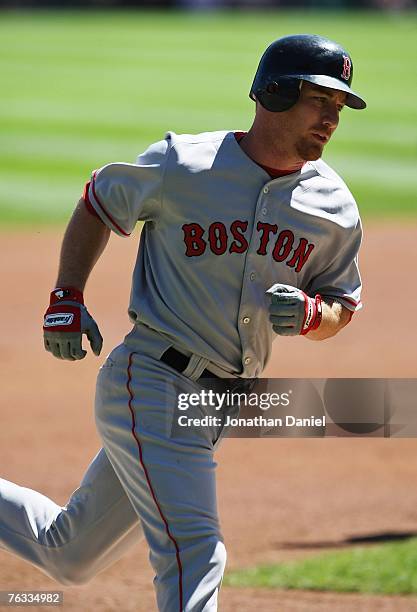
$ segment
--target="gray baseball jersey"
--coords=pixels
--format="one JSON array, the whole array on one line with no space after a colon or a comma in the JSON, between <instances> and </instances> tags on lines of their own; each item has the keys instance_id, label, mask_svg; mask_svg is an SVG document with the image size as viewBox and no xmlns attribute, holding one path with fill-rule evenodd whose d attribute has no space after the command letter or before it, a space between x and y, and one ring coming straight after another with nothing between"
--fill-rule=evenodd
<instances>
[{"instance_id":1,"label":"gray baseball jersey","mask_svg":"<svg viewBox=\"0 0 417 612\"><path fill-rule=\"evenodd\" d=\"M269 297L264 292L277 282L299 287L311 295L333 296L352 312L360 307L360 280L356 257L361 239L361 227L356 205L344 182L322 161L306 163L300 171L275 179L243 153L232 132L216 132L196 136L168 134L166 139L151 146L134 164L112 163L95 172L88 191L89 204L109 227L120 235L129 235L138 220L145 221L133 281L129 312L135 325L122 344L114 349L99 372L96 396L96 421L104 448L92 462L81 485L63 509L38 493L0 479L0 547L14 552L66 585L85 581L119 557L144 534L150 547L159 611L164 612L215 612L227 555L217 514L214 452L224 433L224 418L209 427L190 426L173 435L167 424L173 417L179 394L198 395L202 388L199 378L205 369L220 376L237 375L248 377L259 375L269 358L273 333L268 316ZM185 370L170 365L163 357L174 347L190 358ZM208 414L204 403L188 407L190 420L202 421Z\"/></svg>"},{"instance_id":2,"label":"gray baseball jersey","mask_svg":"<svg viewBox=\"0 0 417 612\"><path fill-rule=\"evenodd\" d=\"M164 140L153 145L137 159L136 164L112 163L95 172L89 188L89 200L104 223L121 236L129 236L138 220L145 221L138 258L134 273L129 314L133 321L140 321L163 334L179 347L197 354L232 373L247 377L258 377L268 361L274 334L268 318L269 297L264 292L277 281L297 287L312 295L316 293L335 298L352 311L359 309L361 285L356 256L361 242L361 224L355 200L341 178L322 160L306 163L299 172L273 179L244 153L232 131L195 135L179 135L169 132Z\"/></svg>"}]
</instances>

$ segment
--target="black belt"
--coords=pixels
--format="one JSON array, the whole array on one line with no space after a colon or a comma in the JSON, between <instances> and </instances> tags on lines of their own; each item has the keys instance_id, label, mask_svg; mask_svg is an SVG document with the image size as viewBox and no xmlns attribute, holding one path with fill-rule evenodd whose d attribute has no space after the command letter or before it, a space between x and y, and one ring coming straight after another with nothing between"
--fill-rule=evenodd
<instances>
[{"instance_id":1,"label":"black belt","mask_svg":"<svg viewBox=\"0 0 417 612\"><path fill-rule=\"evenodd\" d=\"M190 360L190 357L185 356L174 348L170 346L163 354L159 359L180 373L184 372L188 365ZM205 368L199 378L220 378Z\"/></svg>"}]
</instances>

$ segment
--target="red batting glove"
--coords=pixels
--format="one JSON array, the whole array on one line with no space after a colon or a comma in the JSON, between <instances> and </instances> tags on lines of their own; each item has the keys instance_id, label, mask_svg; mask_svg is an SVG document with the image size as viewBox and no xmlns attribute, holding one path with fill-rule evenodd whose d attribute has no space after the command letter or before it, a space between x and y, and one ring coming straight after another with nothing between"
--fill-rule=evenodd
<instances>
[{"instance_id":1,"label":"red batting glove","mask_svg":"<svg viewBox=\"0 0 417 612\"><path fill-rule=\"evenodd\" d=\"M73 361L83 359L88 352L82 349L82 334L86 334L94 354L99 355L102 347L103 340L97 325L85 307L82 292L72 287L55 288L50 295L50 304L45 314L43 328L45 350L52 353L55 357Z\"/></svg>"}]
</instances>

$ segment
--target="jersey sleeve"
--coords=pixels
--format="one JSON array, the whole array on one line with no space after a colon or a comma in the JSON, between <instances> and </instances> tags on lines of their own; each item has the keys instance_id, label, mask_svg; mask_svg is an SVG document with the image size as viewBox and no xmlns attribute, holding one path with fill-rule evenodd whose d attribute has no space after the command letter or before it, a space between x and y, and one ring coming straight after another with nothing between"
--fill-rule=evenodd
<instances>
[{"instance_id":1,"label":"jersey sleeve","mask_svg":"<svg viewBox=\"0 0 417 612\"><path fill-rule=\"evenodd\" d=\"M138 220L146 221L155 220L158 216L161 206L162 185L168 152L168 138L150 146L143 154L139 155L134 164L118 162L109 164L93 172L92 177L85 192L86 203L92 207L103 222L113 231L121 236L129 236L133 230Z\"/></svg>"},{"instance_id":2,"label":"jersey sleeve","mask_svg":"<svg viewBox=\"0 0 417 612\"><path fill-rule=\"evenodd\" d=\"M358 262L358 253L362 239L362 229L360 220L358 216L357 222L354 228L345 228L339 238L339 247L336 255L327 268L311 280L305 292L311 295L319 293L324 297L334 298L350 311L354 312L362 308L361 297L361 293L362 285Z\"/></svg>"}]
</instances>

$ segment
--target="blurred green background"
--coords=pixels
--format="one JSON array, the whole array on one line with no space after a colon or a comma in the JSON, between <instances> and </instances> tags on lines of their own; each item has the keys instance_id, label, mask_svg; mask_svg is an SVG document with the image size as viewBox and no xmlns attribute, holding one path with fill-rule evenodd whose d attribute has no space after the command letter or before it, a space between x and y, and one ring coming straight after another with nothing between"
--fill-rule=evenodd
<instances>
[{"instance_id":1,"label":"blurred green background","mask_svg":"<svg viewBox=\"0 0 417 612\"><path fill-rule=\"evenodd\" d=\"M131 161L153 141L161 139L167 130L192 133L221 129L248 129L255 109L247 95L261 54L271 40L290 33L317 33L336 40L348 48L354 58L355 72L353 87L368 101L368 109L360 112L344 108L337 133L326 149L324 157L347 181L359 204L362 214L378 218L416 215L417 162L417 82L416 78L417 36L417 12L399 13L366 12L356 13L308 11L300 12L242 12L236 11L199 13L177 12L1 12L0 17L1 130L0 135L0 224L62 223L67 220L92 170L111 161Z\"/></svg>"}]
</instances>

